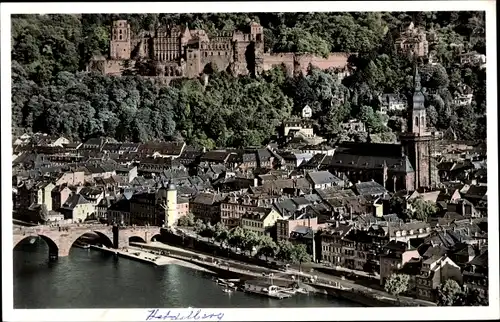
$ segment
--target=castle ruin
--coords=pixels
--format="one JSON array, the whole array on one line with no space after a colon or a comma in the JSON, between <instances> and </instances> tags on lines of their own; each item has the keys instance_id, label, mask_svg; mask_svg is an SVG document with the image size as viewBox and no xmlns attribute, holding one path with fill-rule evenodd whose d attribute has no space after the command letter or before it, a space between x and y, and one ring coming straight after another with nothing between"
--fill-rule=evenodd
<instances>
[{"instance_id":1,"label":"castle ruin","mask_svg":"<svg viewBox=\"0 0 500 322\"><path fill-rule=\"evenodd\" d=\"M107 75L122 76L128 70L134 69L138 71L138 62L147 62L151 68L146 72L139 72L140 75L163 79L163 83L175 78L196 78L212 67L230 72L234 75L258 74L277 66L283 67L289 75L297 72L306 73L310 64L321 69L336 69L341 78L348 75L347 62L349 54L343 53L333 53L326 58L308 54L284 53L265 53L263 27L255 22L250 22L245 33L239 30L227 31L219 31L211 37L202 29L189 29L188 25L180 26L158 25L154 32L142 31L137 35L133 35L130 25L126 20L116 20L112 25L109 57L99 56L94 56L89 63L87 71L95 71Z\"/></svg>"}]
</instances>

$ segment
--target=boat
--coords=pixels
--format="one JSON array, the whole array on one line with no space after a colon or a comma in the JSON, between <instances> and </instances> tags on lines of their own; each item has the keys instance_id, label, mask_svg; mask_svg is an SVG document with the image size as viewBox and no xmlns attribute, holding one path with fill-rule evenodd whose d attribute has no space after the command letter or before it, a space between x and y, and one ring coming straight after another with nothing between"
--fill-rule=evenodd
<instances>
[{"instance_id":1,"label":"boat","mask_svg":"<svg viewBox=\"0 0 500 322\"><path fill-rule=\"evenodd\" d=\"M298 293L303 294L309 294L309 291L308 291L303 288L297 288L294 290Z\"/></svg>"},{"instance_id":2,"label":"boat","mask_svg":"<svg viewBox=\"0 0 500 322\"><path fill-rule=\"evenodd\" d=\"M271 284L262 283L261 281L246 281L244 287L244 292L252 293L269 297L279 299L288 298L293 295L283 292L281 287Z\"/></svg>"},{"instance_id":3,"label":"boat","mask_svg":"<svg viewBox=\"0 0 500 322\"><path fill-rule=\"evenodd\" d=\"M90 249L90 244L80 243L76 242L78 243L75 243L73 246L80 248L86 249Z\"/></svg>"},{"instance_id":4,"label":"boat","mask_svg":"<svg viewBox=\"0 0 500 322\"><path fill-rule=\"evenodd\" d=\"M281 292L292 295L294 295L298 292L297 291L296 289L285 289L281 290Z\"/></svg>"},{"instance_id":5,"label":"boat","mask_svg":"<svg viewBox=\"0 0 500 322\"><path fill-rule=\"evenodd\" d=\"M232 289L228 288L224 288L221 290L225 293L231 293L234 291Z\"/></svg>"}]
</instances>

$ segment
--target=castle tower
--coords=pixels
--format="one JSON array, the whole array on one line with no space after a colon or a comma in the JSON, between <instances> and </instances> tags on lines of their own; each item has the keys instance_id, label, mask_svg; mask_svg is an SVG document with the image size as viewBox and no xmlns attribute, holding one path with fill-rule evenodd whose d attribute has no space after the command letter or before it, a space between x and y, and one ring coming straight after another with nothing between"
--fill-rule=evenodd
<instances>
[{"instance_id":1,"label":"castle tower","mask_svg":"<svg viewBox=\"0 0 500 322\"><path fill-rule=\"evenodd\" d=\"M407 132L401 134L400 139L405 155L407 155L415 171L415 185L414 189L434 187L437 183L438 178L436 165L432 155L436 138L434 133L429 132L426 126L426 119L425 98L421 89L420 76L416 67L414 79L414 93L411 102L411 107L408 112L408 123Z\"/></svg>"},{"instance_id":2,"label":"castle tower","mask_svg":"<svg viewBox=\"0 0 500 322\"><path fill-rule=\"evenodd\" d=\"M130 26L126 20L118 20L113 22L112 29L110 45L110 58L117 60L126 60L130 59L131 55L131 37Z\"/></svg>"}]
</instances>

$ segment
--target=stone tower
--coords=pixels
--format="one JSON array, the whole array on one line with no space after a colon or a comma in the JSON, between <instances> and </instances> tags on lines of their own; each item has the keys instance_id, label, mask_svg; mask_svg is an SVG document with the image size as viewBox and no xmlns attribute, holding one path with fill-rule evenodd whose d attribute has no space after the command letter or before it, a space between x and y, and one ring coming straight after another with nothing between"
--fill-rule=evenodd
<instances>
[{"instance_id":1,"label":"stone tower","mask_svg":"<svg viewBox=\"0 0 500 322\"><path fill-rule=\"evenodd\" d=\"M263 28L260 24L255 22L250 22L250 34L251 40L254 44L255 66L255 73L260 74L263 70L263 66L264 44L264 33Z\"/></svg>"},{"instance_id":2,"label":"stone tower","mask_svg":"<svg viewBox=\"0 0 500 322\"><path fill-rule=\"evenodd\" d=\"M426 119L425 98L422 92L418 68L416 68L414 79L414 91L411 102L411 107L408 111L408 124L406 133L402 133L400 138L404 153L407 155L415 171L415 190L434 187L437 183L438 178L436 165L432 155L435 144L436 137L434 133L428 131L426 124Z\"/></svg>"},{"instance_id":3,"label":"stone tower","mask_svg":"<svg viewBox=\"0 0 500 322\"><path fill-rule=\"evenodd\" d=\"M176 187L173 183L169 183L167 187L166 206L165 213L166 211L165 225L166 227L170 227L177 224L178 219L177 202L177 192Z\"/></svg>"},{"instance_id":4,"label":"stone tower","mask_svg":"<svg viewBox=\"0 0 500 322\"><path fill-rule=\"evenodd\" d=\"M178 220L177 201L177 191L175 185L171 183L167 185L161 183L159 188L156 193L156 202L157 208L160 212L158 218L160 218L159 222L163 221L163 227L171 227L177 224ZM160 217L164 215L163 219Z\"/></svg>"},{"instance_id":5,"label":"stone tower","mask_svg":"<svg viewBox=\"0 0 500 322\"><path fill-rule=\"evenodd\" d=\"M118 20L113 22L112 29L111 39L110 44L110 58L114 60L126 60L130 59L131 55L131 35L130 26L126 20Z\"/></svg>"}]
</instances>

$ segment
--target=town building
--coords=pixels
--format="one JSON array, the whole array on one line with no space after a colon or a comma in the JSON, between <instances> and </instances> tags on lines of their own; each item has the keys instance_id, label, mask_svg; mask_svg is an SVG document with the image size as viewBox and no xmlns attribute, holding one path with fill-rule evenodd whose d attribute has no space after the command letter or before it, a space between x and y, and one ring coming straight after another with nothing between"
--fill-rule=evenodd
<instances>
[{"instance_id":1,"label":"town building","mask_svg":"<svg viewBox=\"0 0 500 322\"><path fill-rule=\"evenodd\" d=\"M81 195L77 193L69 197L59 210L64 216L65 219L69 219L75 222L82 222L88 219L92 218L95 212L95 205L88 201Z\"/></svg>"},{"instance_id":2,"label":"town building","mask_svg":"<svg viewBox=\"0 0 500 322\"><path fill-rule=\"evenodd\" d=\"M281 215L274 209L270 208L255 207L251 212L244 213L241 217L241 227L246 230L254 232L259 236L267 235L271 235L273 226L274 228L278 219L282 219Z\"/></svg>"},{"instance_id":3,"label":"town building","mask_svg":"<svg viewBox=\"0 0 500 322\"><path fill-rule=\"evenodd\" d=\"M396 273L409 261L414 258L420 258L420 255L417 249L411 247L409 243L397 241L392 240L382 248L382 251L380 257L380 284L384 285L386 280L391 274Z\"/></svg>"},{"instance_id":4,"label":"town building","mask_svg":"<svg viewBox=\"0 0 500 322\"><path fill-rule=\"evenodd\" d=\"M401 112L406 110L408 106L407 101L405 98L395 94L384 94L379 97L380 105L380 111L382 114L386 114L389 112Z\"/></svg>"},{"instance_id":5,"label":"town building","mask_svg":"<svg viewBox=\"0 0 500 322\"><path fill-rule=\"evenodd\" d=\"M190 201L190 210L196 219L200 219L205 222L209 222L214 224L221 221L221 203L223 199L223 195L215 193L209 192L202 192L197 194L194 199Z\"/></svg>"},{"instance_id":6,"label":"town building","mask_svg":"<svg viewBox=\"0 0 500 322\"><path fill-rule=\"evenodd\" d=\"M433 256L423 260L420 274L416 276L416 294L417 298L430 301L435 301L437 288L444 282L449 279L452 279L456 281L460 284L462 284L462 275L460 267L453 262L448 256Z\"/></svg>"},{"instance_id":7,"label":"town building","mask_svg":"<svg viewBox=\"0 0 500 322\"><path fill-rule=\"evenodd\" d=\"M405 54L416 57L426 57L429 52L429 43L427 39L426 31L422 28L416 27L412 21L409 26L405 30L401 32L399 38L395 42L395 47L396 51Z\"/></svg>"},{"instance_id":8,"label":"town building","mask_svg":"<svg viewBox=\"0 0 500 322\"><path fill-rule=\"evenodd\" d=\"M352 119L348 121L341 124L341 128L346 131L351 132L366 132L366 128L364 123L356 119Z\"/></svg>"}]
</instances>

